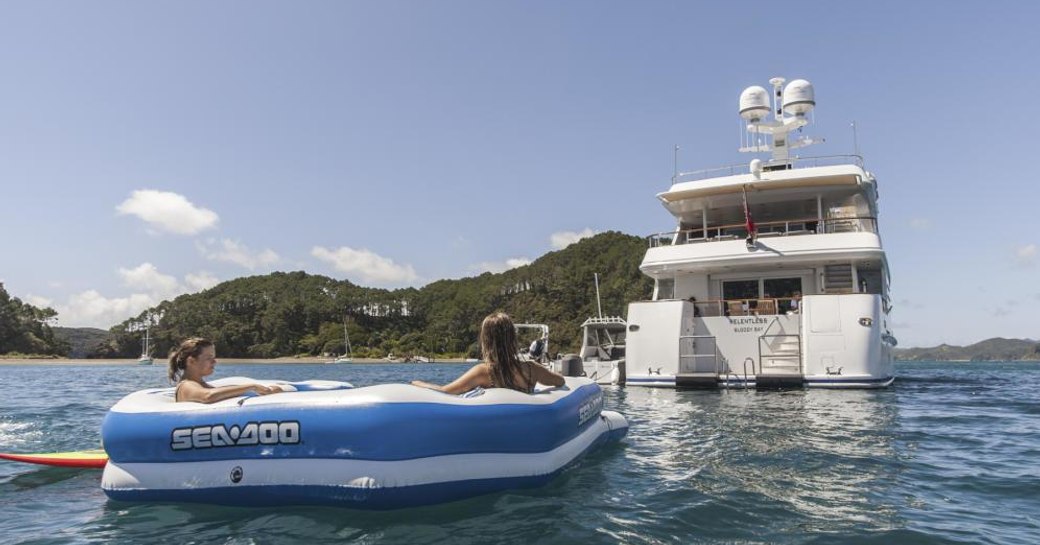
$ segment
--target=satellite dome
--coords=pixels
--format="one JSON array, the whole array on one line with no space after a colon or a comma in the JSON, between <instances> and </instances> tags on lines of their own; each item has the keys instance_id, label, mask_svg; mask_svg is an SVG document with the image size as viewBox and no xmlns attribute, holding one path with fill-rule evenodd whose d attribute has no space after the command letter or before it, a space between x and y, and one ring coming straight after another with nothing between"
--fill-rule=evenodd
<instances>
[{"instance_id":1,"label":"satellite dome","mask_svg":"<svg viewBox=\"0 0 1040 545\"><path fill-rule=\"evenodd\" d=\"M815 106L814 91L811 83L802 79L796 79L787 84L783 91L783 110L788 113L800 116L812 110Z\"/></svg>"},{"instance_id":2,"label":"satellite dome","mask_svg":"<svg viewBox=\"0 0 1040 545\"><path fill-rule=\"evenodd\" d=\"M758 121L765 117L769 114L771 109L769 99L769 93L762 86L752 86L747 88L741 93L739 103L739 114L744 119L753 122Z\"/></svg>"}]
</instances>

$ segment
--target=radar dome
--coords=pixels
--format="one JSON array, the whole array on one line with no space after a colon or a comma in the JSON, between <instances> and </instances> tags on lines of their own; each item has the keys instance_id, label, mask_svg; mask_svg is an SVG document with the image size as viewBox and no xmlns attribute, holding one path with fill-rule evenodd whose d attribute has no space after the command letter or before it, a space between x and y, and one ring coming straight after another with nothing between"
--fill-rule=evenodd
<instances>
[{"instance_id":1,"label":"radar dome","mask_svg":"<svg viewBox=\"0 0 1040 545\"><path fill-rule=\"evenodd\" d=\"M754 122L760 120L768 115L771 109L769 101L769 94L762 86L752 86L747 88L741 93L739 103L739 114L743 119Z\"/></svg>"},{"instance_id":2,"label":"radar dome","mask_svg":"<svg viewBox=\"0 0 1040 545\"><path fill-rule=\"evenodd\" d=\"M815 105L814 95L814 91L811 83L802 79L796 79L787 84L783 91L783 110L787 113L801 116L813 109Z\"/></svg>"}]
</instances>

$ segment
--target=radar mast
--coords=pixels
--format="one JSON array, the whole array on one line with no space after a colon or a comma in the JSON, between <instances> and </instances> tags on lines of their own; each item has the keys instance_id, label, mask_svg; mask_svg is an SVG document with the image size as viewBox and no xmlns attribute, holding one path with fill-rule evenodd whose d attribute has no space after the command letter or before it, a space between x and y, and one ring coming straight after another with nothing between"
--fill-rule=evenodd
<instances>
[{"instance_id":1,"label":"radar mast","mask_svg":"<svg viewBox=\"0 0 1040 545\"><path fill-rule=\"evenodd\" d=\"M812 138L805 136L800 136L792 140L790 133L809 124L806 114L812 111L815 105L814 90L811 83L803 79L796 79L784 86L786 80L780 76L769 80L773 89L771 102L769 92L761 86L750 86L741 93L739 103L739 114L746 121L747 139L738 150L742 152L754 153L761 152L772 152L772 159L767 162L769 166L788 164L791 158L790 150L822 142L823 138Z\"/></svg>"}]
</instances>

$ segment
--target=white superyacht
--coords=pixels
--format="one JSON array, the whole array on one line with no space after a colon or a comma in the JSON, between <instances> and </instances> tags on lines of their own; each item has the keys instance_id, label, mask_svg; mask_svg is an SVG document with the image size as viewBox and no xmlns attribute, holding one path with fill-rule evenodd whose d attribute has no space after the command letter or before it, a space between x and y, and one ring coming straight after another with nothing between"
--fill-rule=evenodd
<instances>
[{"instance_id":1,"label":"white superyacht","mask_svg":"<svg viewBox=\"0 0 1040 545\"><path fill-rule=\"evenodd\" d=\"M675 230L651 236L640 270L655 280L652 300L631 303L628 308L626 384L632 386L677 387L783 387L875 388L889 386L894 380L892 349L897 342L891 333L888 266L878 230L878 184L859 156L798 157L791 150L819 142L798 134L815 106L814 89L808 81L773 78L771 92L760 86L749 87L740 95L740 113L748 131L741 152L772 152L766 160L754 159L748 164L688 173L677 173L670 188L656 196L676 220Z\"/></svg>"}]
</instances>

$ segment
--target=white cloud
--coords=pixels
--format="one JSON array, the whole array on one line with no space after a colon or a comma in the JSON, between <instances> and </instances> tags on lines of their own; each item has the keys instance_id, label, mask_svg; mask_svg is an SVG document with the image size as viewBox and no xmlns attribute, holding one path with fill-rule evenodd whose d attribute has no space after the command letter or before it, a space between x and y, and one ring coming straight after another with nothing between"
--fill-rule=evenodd
<instances>
[{"instance_id":1,"label":"white cloud","mask_svg":"<svg viewBox=\"0 0 1040 545\"><path fill-rule=\"evenodd\" d=\"M51 307L53 303L51 299L44 297L29 294L22 300L26 303L38 308L42 308Z\"/></svg>"},{"instance_id":2,"label":"white cloud","mask_svg":"<svg viewBox=\"0 0 1040 545\"><path fill-rule=\"evenodd\" d=\"M169 296L177 293L179 289L179 283L175 277L160 273L154 265L146 262L133 269L120 268L118 272L127 287L134 289L147 291L160 296Z\"/></svg>"},{"instance_id":3,"label":"white cloud","mask_svg":"<svg viewBox=\"0 0 1040 545\"><path fill-rule=\"evenodd\" d=\"M225 262L236 264L250 270L269 266L278 262L281 258L273 250L267 249L257 252L253 252L246 246L238 241L227 239L216 240L211 238L204 243L196 243L197 247L204 257L210 260Z\"/></svg>"},{"instance_id":4,"label":"white cloud","mask_svg":"<svg viewBox=\"0 0 1040 545\"><path fill-rule=\"evenodd\" d=\"M193 235L216 226L220 218L215 212L195 205L183 196L176 193L146 189L133 191L129 198L116 207L118 214L133 215L144 221L157 231L185 235Z\"/></svg>"},{"instance_id":5,"label":"white cloud","mask_svg":"<svg viewBox=\"0 0 1040 545\"><path fill-rule=\"evenodd\" d=\"M926 218L912 218L910 221L910 227L916 230L929 230L931 227L931 221Z\"/></svg>"},{"instance_id":6,"label":"white cloud","mask_svg":"<svg viewBox=\"0 0 1040 545\"><path fill-rule=\"evenodd\" d=\"M1035 264L1037 256L1037 246L1034 244L1029 244L1024 246L1017 248L1015 253L1015 257L1018 264L1024 266L1031 266Z\"/></svg>"},{"instance_id":7,"label":"white cloud","mask_svg":"<svg viewBox=\"0 0 1040 545\"><path fill-rule=\"evenodd\" d=\"M471 267L471 270L480 273L487 272L498 273L515 268L527 265L531 263L531 259L519 257L521 258L509 258L504 261L490 262L483 262Z\"/></svg>"},{"instance_id":8,"label":"white cloud","mask_svg":"<svg viewBox=\"0 0 1040 545\"><path fill-rule=\"evenodd\" d=\"M587 228L579 232L564 231L553 233L550 237L550 242L553 249L558 250L562 249L584 238L591 237L598 233L589 228Z\"/></svg>"},{"instance_id":9,"label":"white cloud","mask_svg":"<svg viewBox=\"0 0 1040 545\"><path fill-rule=\"evenodd\" d=\"M358 276L362 282L386 285L399 285L415 281L418 277L411 265L397 265L391 259L380 256L366 249L354 249L347 247L341 247L337 249L329 249L315 245L310 254L320 260L332 264L337 271Z\"/></svg>"},{"instance_id":10,"label":"white cloud","mask_svg":"<svg viewBox=\"0 0 1040 545\"><path fill-rule=\"evenodd\" d=\"M124 285L135 292L125 296L107 297L93 289L70 296L64 304L47 304L57 311L60 325L75 327L96 327L105 329L133 317L165 300L170 299L182 293L195 292L211 287L219 282L216 277L206 272L192 273L186 274L182 283L174 277L162 273L151 263L143 263L135 268L119 268L117 272ZM37 298L42 302L45 298Z\"/></svg>"},{"instance_id":11,"label":"white cloud","mask_svg":"<svg viewBox=\"0 0 1040 545\"><path fill-rule=\"evenodd\" d=\"M60 304L55 307L61 325L75 327L94 327L106 329L131 317L137 315L146 309L155 305L159 302L150 295L142 293L135 293L125 297L107 298L95 290L88 290L70 297L66 304Z\"/></svg>"},{"instance_id":12,"label":"white cloud","mask_svg":"<svg viewBox=\"0 0 1040 545\"><path fill-rule=\"evenodd\" d=\"M201 271L198 273L190 273L185 276L185 283L192 291L197 292L211 288L220 282L217 277L205 271Z\"/></svg>"}]
</instances>

